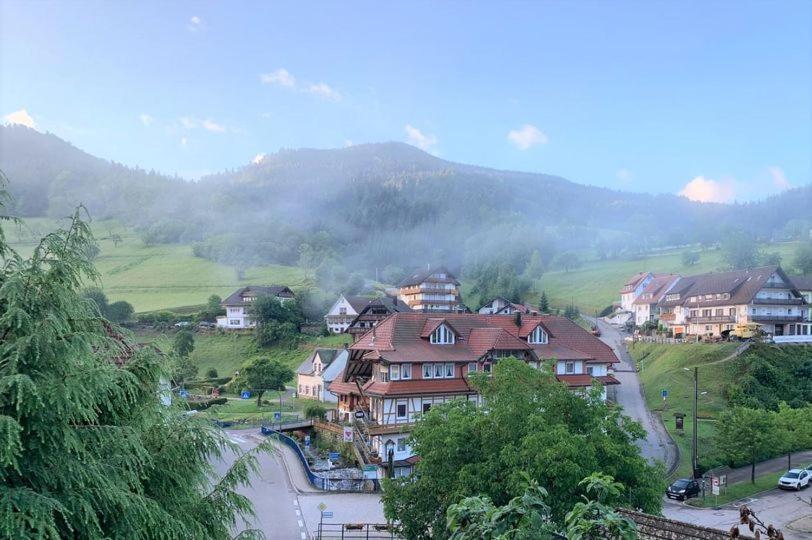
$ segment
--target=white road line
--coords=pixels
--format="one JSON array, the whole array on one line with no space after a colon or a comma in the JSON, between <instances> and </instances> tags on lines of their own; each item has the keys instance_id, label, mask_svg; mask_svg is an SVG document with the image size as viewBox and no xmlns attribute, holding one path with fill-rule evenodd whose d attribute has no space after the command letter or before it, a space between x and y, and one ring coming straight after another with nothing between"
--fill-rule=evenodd
<instances>
[{"instance_id":1,"label":"white road line","mask_svg":"<svg viewBox=\"0 0 812 540\"><path fill-rule=\"evenodd\" d=\"M306 539L306 534L303 532L301 532L300 535L301 535L301 539L304 540Z\"/></svg>"},{"instance_id":2,"label":"white road line","mask_svg":"<svg viewBox=\"0 0 812 540\"><path fill-rule=\"evenodd\" d=\"M304 525L302 520L298 520L298 524L301 529L302 527L303 529Z\"/></svg>"},{"instance_id":3,"label":"white road line","mask_svg":"<svg viewBox=\"0 0 812 540\"><path fill-rule=\"evenodd\" d=\"M298 506L298 501L299 500L295 499L294 498L293 503L294 506Z\"/></svg>"},{"instance_id":4,"label":"white road line","mask_svg":"<svg viewBox=\"0 0 812 540\"><path fill-rule=\"evenodd\" d=\"M229 437L232 442L237 443L245 443L246 441L240 437L235 435L230 435Z\"/></svg>"},{"instance_id":5,"label":"white road line","mask_svg":"<svg viewBox=\"0 0 812 540\"><path fill-rule=\"evenodd\" d=\"M296 511L295 509L297 517L300 517L301 515L301 513L299 509L297 507Z\"/></svg>"}]
</instances>

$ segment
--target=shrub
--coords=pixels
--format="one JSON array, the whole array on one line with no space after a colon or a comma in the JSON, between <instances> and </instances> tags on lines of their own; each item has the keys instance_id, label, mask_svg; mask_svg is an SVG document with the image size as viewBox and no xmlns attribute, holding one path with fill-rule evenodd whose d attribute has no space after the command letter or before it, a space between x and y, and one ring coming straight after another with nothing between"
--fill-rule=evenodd
<instances>
[{"instance_id":1,"label":"shrub","mask_svg":"<svg viewBox=\"0 0 812 540\"><path fill-rule=\"evenodd\" d=\"M215 379L218 377L218 373L216 369L212 368L206 372L206 374L207 378L211 379Z\"/></svg>"},{"instance_id":2,"label":"shrub","mask_svg":"<svg viewBox=\"0 0 812 540\"><path fill-rule=\"evenodd\" d=\"M311 403L306 406L304 410L305 417L311 419L324 419L326 416L326 408L319 403Z\"/></svg>"}]
</instances>

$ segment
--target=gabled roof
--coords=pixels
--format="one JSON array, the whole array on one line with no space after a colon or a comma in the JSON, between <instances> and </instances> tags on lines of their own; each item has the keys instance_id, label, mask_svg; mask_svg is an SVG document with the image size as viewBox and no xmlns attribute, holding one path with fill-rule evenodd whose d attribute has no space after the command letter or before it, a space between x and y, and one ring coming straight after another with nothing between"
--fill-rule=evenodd
<instances>
[{"instance_id":1,"label":"gabled roof","mask_svg":"<svg viewBox=\"0 0 812 540\"><path fill-rule=\"evenodd\" d=\"M634 301L633 304L641 305L658 303L661 298L671 289L672 285L680 279L680 276L673 274L663 274L653 278L646 287Z\"/></svg>"},{"instance_id":2,"label":"gabled roof","mask_svg":"<svg viewBox=\"0 0 812 540\"><path fill-rule=\"evenodd\" d=\"M696 302L690 302L689 305L699 307L708 307L718 305L738 305L750 303L755 296L765 285L770 276L776 273L787 283L788 287L800 295L795 287L794 283L777 264L761 267L723 272L709 273L684 277L679 280L663 298L659 305L666 307L686 304L690 297L697 297L707 295L726 294L730 297L726 299L700 299ZM680 295L679 299L668 300L667 296L671 293Z\"/></svg>"},{"instance_id":3,"label":"gabled roof","mask_svg":"<svg viewBox=\"0 0 812 540\"><path fill-rule=\"evenodd\" d=\"M241 287L220 303L224 306L230 306L235 307L248 305L243 298L249 297L272 296L283 298L294 298L294 293L289 287L276 285L270 286L252 286Z\"/></svg>"},{"instance_id":4,"label":"gabled roof","mask_svg":"<svg viewBox=\"0 0 812 540\"><path fill-rule=\"evenodd\" d=\"M812 291L812 275L801 275L797 276L788 276L797 290L801 291Z\"/></svg>"},{"instance_id":5,"label":"gabled roof","mask_svg":"<svg viewBox=\"0 0 812 540\"><path fill-rule=\"evenodd\" d=\"M418 285L426 281L432 274L441 273L445 273L448 277L444 279L433 279L433 281L452 283L459 286L459 282L454 275L449 272L443 265L426 270L416 271L416 272L405 278L397 285L400 287L405 287Z\"/></svg>"},{"instance_id":6,"label":"gabled roof","mask_svg":"<svg viewBox=\"0 0 812 540\"><path fill-rule=\"evenodd\" d=\"M640 283L644 278L650 274L650 272L638 272L629 278L621 289L621 293L625 293L632 292Z\"/></svg>"},{"instance_id":7,"label":"gabled roof","mask_svg":"<svg viewBox=\"0 0 812 540\"><path fill-rule=\"evenodd\" d=\"M393 314L382 321L373 329L362 335L350 348L353 353L350 364L356 359L373 360L382 359L388 362L468 362L476 360L489 350L523 350L542 358L580 359L589 362L614 363L618 361L611 348L569 319L552 316L522 316L522 327L517 327L515 318L498 315L464 314L445 314L441 319L434 314L410 312ZM429 343L427 329L435 328L444 321L453 328L458 337L454 344L436 345ZM527 343L527 335L540 324L549 335L549 344L541 345Z\"/></svg>"},{"instance_id":8,"label":"gabled roof","mask_svg":"<svg viewBox=\"0 0 812 540\"><path fill-rule=\"evenodd\" d=\"M349 357L349 351L346 349L341 349L339 353L332 360L322 373L322 378L325 384L335 380L344 369Z\"/></svg>"},{"instance_id":9,"label":"gabled roof","mask_svg":"<svg viewBox=\"0 0 812 540\"><path fill-rule=\"evenodd\" d=\"M344 298L350 305L356 313L359 313L374 299L370 297L347 295L342 295Z\"/></svg>"},{"instance_id":10,"label":"gabled roof","mask_svg":"<svg viewBox=\"0 0 812 540\"><path fill-rule=\"evenodd\" d=\"M297 374L310 375L314 374L314 363L317 357L325 368L330 365L342 349L338 349L316 348L297 369Z\"/></svg>"},{"instance_id":11,"label":"gabled roof","mask_svg":"<svg viewBox=\"0 0 812 540\"><path fill-rule=\"evenodd\" d=\"M505 310L511 309L515 312L517 311L524 314L537 314L540 312L535 308L527 304L523 304L508 302L507 305L502 308L495 313L500 314L504 314Z\"/></svg>"}]
</instances>

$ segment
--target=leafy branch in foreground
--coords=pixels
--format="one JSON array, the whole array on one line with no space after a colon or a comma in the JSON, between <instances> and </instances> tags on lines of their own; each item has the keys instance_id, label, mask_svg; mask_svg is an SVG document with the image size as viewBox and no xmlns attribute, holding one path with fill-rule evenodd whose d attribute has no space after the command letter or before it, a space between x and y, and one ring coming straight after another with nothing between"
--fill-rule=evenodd
<instances>
[{"instance_id":1,"label":"leafy branch in foreground","mask_svg":"<svg viewBox=\"0 0 812 540\"><path fill-rule=\"evenodd\" d=\"M160 395L166 379L157 351L133 345L79 295L84 283L97 277L88 256L95 243L79 209L66 228L46 235L26 260L7 246L0 227L0 422L0 538L230 538L239 517L252 514L251 503L235 489L248 481L257 464L253 453L241 455L222 479L213 468L212 461L240 451L224 434L205 420L182 414L178 408L161 405Z\"/></svg>"}]
</instances>

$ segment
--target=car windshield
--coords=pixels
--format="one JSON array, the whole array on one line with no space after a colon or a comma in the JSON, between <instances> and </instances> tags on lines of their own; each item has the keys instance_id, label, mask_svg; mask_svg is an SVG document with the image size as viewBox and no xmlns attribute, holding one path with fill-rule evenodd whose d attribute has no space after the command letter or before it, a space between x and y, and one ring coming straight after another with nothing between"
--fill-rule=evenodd
<instances>
[{"instance_id":1,"label":"car windshield","mask_svg":"<svg viewBox=\"0 0 812 540\"><path fill-rule=\"evenodd\" d=\"M785 474L786 479L787 478L797 478L799 477L799 473L797 472L789 472Z\"/></svg>"},{"instance_id":2,"label":"car windshield","mask_svg":"<svg viewBox=\"0 0 812 540\"><path fill-rule=\"evenodd\" d=\"M671 487L681 489L688 486L689 482L688 480L678 480L673 483Z\"/></svg>"}]
</instances>

